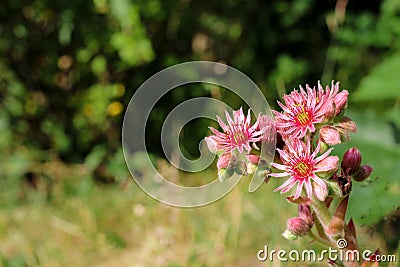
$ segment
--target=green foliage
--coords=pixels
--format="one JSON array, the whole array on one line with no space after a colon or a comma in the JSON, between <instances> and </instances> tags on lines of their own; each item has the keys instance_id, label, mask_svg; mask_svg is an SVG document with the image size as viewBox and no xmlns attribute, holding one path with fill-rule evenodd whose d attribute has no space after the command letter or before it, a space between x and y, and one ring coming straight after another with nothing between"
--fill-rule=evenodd
<instances>
[{"instance_id":1,"label":"green foliage","mask_svg":"<svg viewBox=\"0 0 400 267\"><path fill-rule=\"evenodd\" d=\"M362 113L352 110L347 113L357 124L358 132L352 135L350 142L337 147L334 152L339 155L343 155L344 152L351 147L357 147L362 153L362 164L367 164L372 166L374 170L370 177L362 183L353 182L353 189L350 197L348 215L357 222L370 225L377 222L382 218L400 205L399 197L400 191L400 181L398 178L400 175L400 166L398 163L400 159L400 144L396 143L390 125L372 110L367 110Z\"/></svg>"},{"instance_id":2,"label":"green foliage","mask_svg":"<svg viewBox=\"0 0 400 267\"><path fill-rule=\"evenodd\" d=\"M375 101L391 99L400 99L400 90L399 92L400 77L398 74L400 70L400 53L391 56L386 59L381 63L372 69L371 73L363 79L360 83L359 87L353 97L353 100L360 101Z\"/></svg>"}]
</instances>

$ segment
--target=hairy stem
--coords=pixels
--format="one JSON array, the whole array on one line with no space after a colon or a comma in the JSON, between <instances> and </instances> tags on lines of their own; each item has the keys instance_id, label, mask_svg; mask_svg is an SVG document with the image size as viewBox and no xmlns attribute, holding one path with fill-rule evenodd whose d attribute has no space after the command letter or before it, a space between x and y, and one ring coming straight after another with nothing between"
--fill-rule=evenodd
<instances>
[{"instance_id":1,"label":"hairy stem","mask_svg":"<svg viewBox=\"0 0 400 267\"><path fill-rule=\"evenodd\" d=\"M315 235L311 230L308 234L312 239L326 246L330 247L333 245L327 240L322 238L317 235Z\"/></svg>"},{"instance_id":2,"label":"hairy stem","mask_svg":"<svg viewBox=\"0 0 400 267\"><path fill-rule=\"evenodd\" d=\"M311 207L321 223L322 227L325 229L328 225L330 221L331 216L328 209L325 204L317 199L313 196L311 200Z\"/></svg>"}]
</instances>

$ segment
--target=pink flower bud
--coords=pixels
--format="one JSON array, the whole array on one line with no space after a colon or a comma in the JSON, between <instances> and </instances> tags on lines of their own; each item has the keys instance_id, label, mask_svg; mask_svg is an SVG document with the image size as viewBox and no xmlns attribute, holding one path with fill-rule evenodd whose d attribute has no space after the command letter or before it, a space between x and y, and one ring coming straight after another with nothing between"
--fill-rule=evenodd
<instances>
[{"instance_id":1,"label":"pink flower bud","mask_svg":"<svg viewBox=\"0 0 400 267\"><path fill-rule=\"evenodd\" d=\"M348 97L349 94L347 90L343 90L334 97L335 109L335 115L339 115L342 111L347 105L347 101Z\"/></svg>"},{"instance_id":2,"label":"pink flower bud","mask_svg":"<svg viewBox=\"0 0 400 267\"><path fill-rule=\"evenodd\" d=\"M348 117L345 117L341 118L337 125L340 128L348 132L357 132L357 130L356 123L349 118Z\"/></svg>"},{"instance_id":3,"label":"pink flower bud","mask_svg":"<svg viewBox=\"0 0 400 267\"><path fill-rule=\"evenodd\" d=\"M328 190L326 185L322 186L317 183L314 182L313 185L314 190L314 194L317 198L319 200L322 202L325 201L325 200L328 195Z\"/></svg>"},{"instance_id":4,"label":"pink flower bud","mask_svg":"<svg viewBox=\"0 0 400 267\"><path fill-rule=\"evenodd\" d=\"M312 214L311 209L309 205L299 204L298 207L298 213L299 217L303 219L309 226L310 228L312 227L314 223L314 219Z\"/></svg>"},{"instance_id":5,"label":"pink flower bud","mask_svg":"<svg viewBox=\"0 0 400 267\"><path fill-rule=\"evenodd\" d=\"M217 166L218 170L231 168L235 165L236 161L236 158L231 154L227 153L220 156L217 162Z\"/></svg>"},{"instance_id":6,"label":"pink flower bud","mask_svg":"<svg viewBox=\"0 0 400 267\"><path fill-rule=\"evenodd\" d=\"M251 164L255 165L259 165L258 164L260 160L260 157L257 155L253 154L249 154L248 156L247 154L247 158Z\"/></svg>"},{"instance_id":7,"label":"pink flower bud","mask_svg":"<svg viewBox=\"0 0 400 267\"><path fill-rule=\"evenodd\" d=\"M323 126L320 130L320 137L323 142L329 145L333 145L340 144L341 142L341 140L339 132L335 127L331 126L327 125L329 126Z\"/></svg>"},{"instance_id":8,"label":"pink flower bud","mask_svg":"<svg viewBox=\"0 0 400 267\"><path fill-rule=\"evenodd\" d=\"M289 218L287 222L287 230L294 235L298 237L304 236L307 235L310 229L310 227L308 223L303 219L299 217L292 217L294 218Z\"/></svg>"},{"instance_id":9,"label":"pink flower bud","mask_svg":"<svg viewBox=\"0 0 400 267\"><path fill-rule=\"evenodd\" d=\"M363 181L367 178L369 177L373 170L373 168L371 166L367 165L362 165L364 166L360 166L357 171L354 175L353 178L354 180L359 182Z\"/></svg>"},{"instance_id":10,"label":"pink flower bud","mask_svg":"<svg viewBox=\"0 0 400 267\"><path fill-rule=\"evenodd\" d=\"M345 152L341 165L342 169L342 170L345 174L350 176L354 174L358 169L360 166L362 159L362 157L360 151L356 148L352 148Z\"/></svg>"},{"instance_id":11,"label":"pink flower bud","mask_svg":"<svg viewBox=\"0 0 400 267\"><path fill-rule=\"evenodd\" d=\"M328 178L330 177L337 171L338 167L339 157L335 156L329 156L324 159L316 164L315 166L319 168L321 170L320 172L316 172L317 175L322 178Z\"/></svg>"},{"instance_id":12,"label":"pink flower bud","mask_svg":"<svg viewBox=\"0 0 400 267\"><path fill-rule=\"evenodd\" d=\"M327 99L323 106L321 108L322 112L323 111L325 119L325 122L327 122L331 120L335 115L335 106L333 100L329 99Z\"/></svg>"}]
</instances>

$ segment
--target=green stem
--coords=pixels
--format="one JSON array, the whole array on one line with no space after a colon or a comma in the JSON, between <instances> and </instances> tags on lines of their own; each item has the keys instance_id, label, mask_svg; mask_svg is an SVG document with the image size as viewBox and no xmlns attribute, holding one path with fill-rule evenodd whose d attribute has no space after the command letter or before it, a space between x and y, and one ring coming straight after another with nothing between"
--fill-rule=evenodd
<instances>
[{"instance_id":1,"label":"green stem","mask_svg":"<svg viewBox=\"0 0 400 267\"><path fill-rule=\"evenodd\" d=\"M325 204L317 199L313 196L311 199L311 207L315 213L321 223L323 228L325 229L328 225L330 221L331 216L328 209Z\"/></svg>"},{"instance_id":2,"label":"green stem","mask_svg":"<svg viewBox=\"0 0 400 267\"><path fill-rule=\"evenodd\" d=\"M327 240L320 237L316 235L311 231L309 231L308 235L314 240L321 243L326 246L331 247L332 247L332 244Z\"/></svg>"}]
</instances>

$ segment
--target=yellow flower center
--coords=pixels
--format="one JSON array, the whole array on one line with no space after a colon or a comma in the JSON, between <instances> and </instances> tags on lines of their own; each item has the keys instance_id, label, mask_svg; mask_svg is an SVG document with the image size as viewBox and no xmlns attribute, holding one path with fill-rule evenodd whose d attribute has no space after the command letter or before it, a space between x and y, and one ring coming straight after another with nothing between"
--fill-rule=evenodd
<instances>
[{"instance_id":1,"label":"yellow flower center","mask_svg":"<svg viewBox=\"0 0 400 267\"><path fill-rule=\"evenodd\" d=\"M303 176L307 175L310 171L310 167L306 164L303 162L299 162L295 167L295 168L300 175Z\"/></svg>"},{"instance_id":2,"label":"yellow flower center","mask_svg":"<svg viewBox=\"0 0 400 267\"><path fill-rule=\"evenodd\" d=\"M296 118L298 122L301 126L305 126L309 124L310 121L309 114L308 112L303 110L303 111L298 114L297 114Z\"/></svg>"},{"instance_id":3,"label":"yellow flower center","mask_svg":"<svg viewBox=\"0 0 400 267\"><path fill-rule=\"evenodd\" d=\"M238 131L236 132L235 132L233 136L235 143L237 143L237 144L242 142L243 141L245 137L243 132L242 131Z\"/></svg>"}]
</instances>

